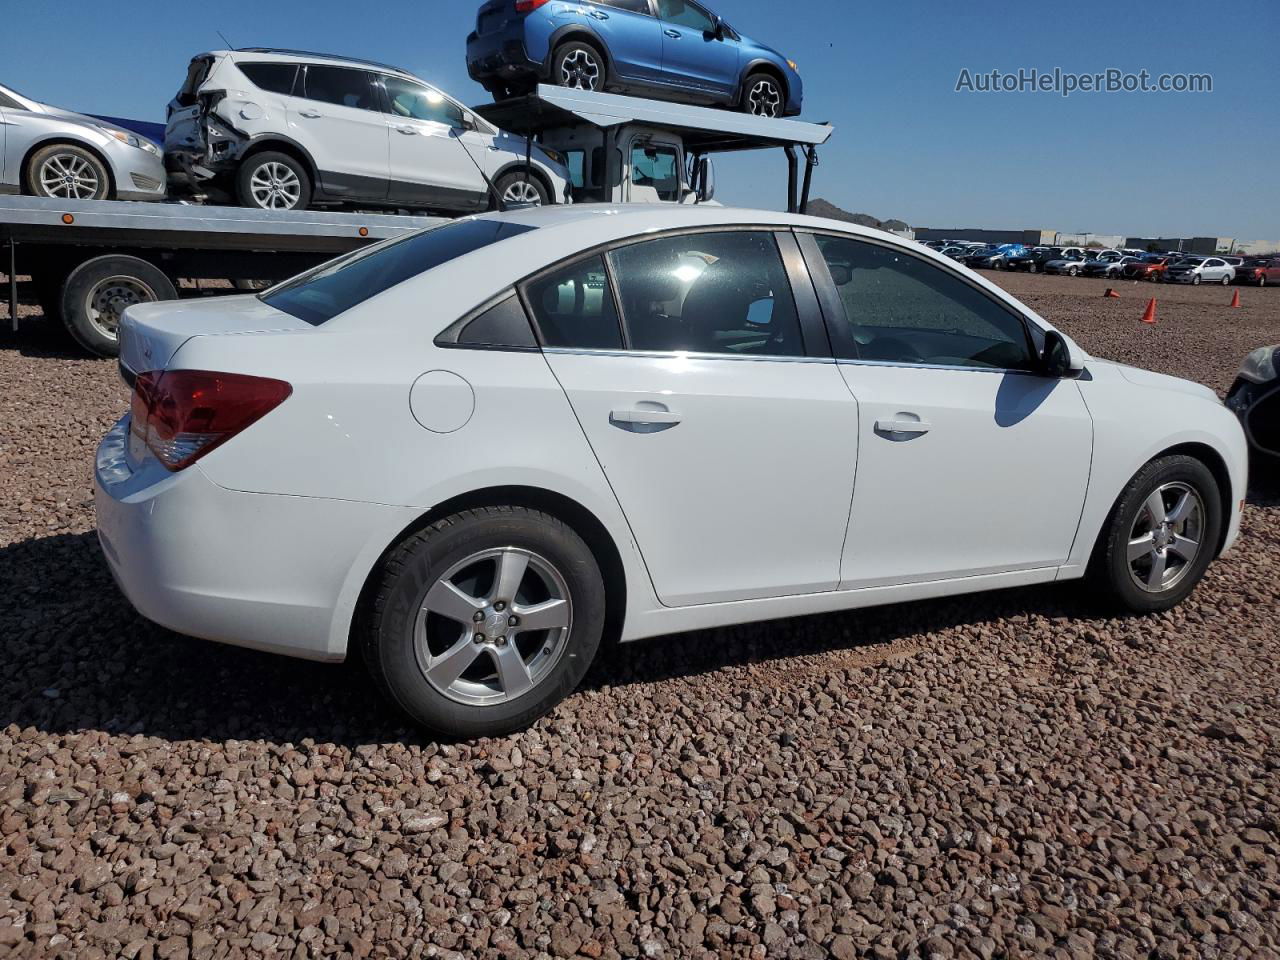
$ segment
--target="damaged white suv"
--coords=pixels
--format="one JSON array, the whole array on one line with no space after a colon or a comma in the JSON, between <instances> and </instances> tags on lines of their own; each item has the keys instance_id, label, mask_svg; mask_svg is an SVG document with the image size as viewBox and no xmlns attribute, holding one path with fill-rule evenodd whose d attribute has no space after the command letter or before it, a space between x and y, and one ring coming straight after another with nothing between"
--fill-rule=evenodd
<instances>
[{"instance_id":1,"label":"damaged white suv","mask_svg":"<svg viewBox=\"0 0 1280 960\"><path fill-rule=\"evenodd\" d=\"M317 205L353 204L418 209L454 214L479 212L493 207L495 191L506 204L545 204L569 201L569 171L558 154L494 127L439 90L404 71L366 61L293 51L254 48L201 54L191 61L185 83L169 105L165 142L165 165L176 186L229 195L244 206L266 209L302 209Z\"/></svg>"}]
</instances>

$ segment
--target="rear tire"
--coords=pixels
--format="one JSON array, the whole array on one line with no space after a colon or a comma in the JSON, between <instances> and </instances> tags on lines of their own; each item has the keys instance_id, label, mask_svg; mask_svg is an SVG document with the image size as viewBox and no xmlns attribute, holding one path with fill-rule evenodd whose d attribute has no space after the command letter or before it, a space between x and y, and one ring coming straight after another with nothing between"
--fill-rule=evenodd
<instances>
[{"instance_id":1,"label":"rear tire","mask_svg":"<svg viewBox=\"0 0 1280 960\"><path fill-rule=\"evenodd\" d=\"M581 41L569 41L558 47L553 57L550 82L557 86L595 92L604 92L608 84L608 66L603 53L591 44Z\"/></svg>"},{"instance_id":2,"label":"rear tire","mask_svg":"<svg viewBox=\"0 0 1280 960\"><path fill-rule=\"evenodd\" d=\"M1232 278L1228 275L1224 275L1220 283L1225 287L1230 285Z\"/></svg>"},{"instance_id":3,"label":"rear tire","mask_svg":"<svg viewBox=\"0 0 1280 960\"><path fill-rule=\"evenodd\" d=\"M61 302L62 321L73 338L86 350L100 357L116 357L119 352L119 321L124 310L133 304L178 299L177 290L169 277L151 263L136 257L119 255L107 255L88 260L71 272L63 288Z\"/></svg>"},{"instance_id":4,"label":"rear tire","mask_svg":"<svg viewBox=\"0 0 1280 960\"><path fill-rule=\"evenodd\" d=\"M25 172L25 180L28 193L33 196L55 199L105 200L112 194L110 176L106 166L96 155L84 148L70 144L52 144L37 151L32 157Z\"/></svg>"},{"instance_id":5,"label":"rear tire","mask_svg":"<svg viewBox=\"0 0 1280 960\"><path fill-rule=\"evenodd\" d=\"M1203 462L1182 454L1158 458L1142 468L1121 494L1101 534L1090 565L1089 578L1107 605L1136 615L1164 612L1180 604L1196 587L1216 554L1224 520L1219 485ZM1159 517L1151 509L1158 491L1160 495Z\"/></svg>"},{"instance_id":6,"label":"rear tire","mask_svg":"<svg viewBox=\"0 0 1280 960\"><path fill-rule=\"evenodd\" d=\"M265 151L253 155L242 162L236 174L236 195L241 206L257 209L292 210L306 210L310 204L313 188L310 175L304 164L291 155L274 151Z\"/></svg>"},{"instance_id":7,"label":"rear tire","mask_svg":"<svg viewBox=\"0 0 1280 960\"><path fill-rule=\"evenodd\" d=\"M425 729L449 739L500 736L525 728L571 694L581 681L599 648L607 611L605 587L596 559L580 536L557 518L528 508L507 506L467 510L438 521L392 549L380 572L370 613L360 629L363 654L375 681L389 699ZM540 607L550 627L529 628Z\"/></svg>"}]
</instances>

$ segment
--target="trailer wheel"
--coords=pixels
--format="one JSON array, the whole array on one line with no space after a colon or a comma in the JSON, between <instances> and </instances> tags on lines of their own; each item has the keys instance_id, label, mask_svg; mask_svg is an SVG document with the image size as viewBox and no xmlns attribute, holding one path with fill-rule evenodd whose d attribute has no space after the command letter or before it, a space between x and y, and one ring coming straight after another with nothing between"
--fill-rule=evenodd
<instances>
[{"instance_id":1,"label":"trailer wheel","mask_svg":"<svg viewBox=\"0 0 1280 960\"><path fill-rule=\"evenodd\" d=\"M107 255L94 258L79 265L68 277L62 294L62 319L73 338L87 351L102 357L113 357L119 354L119 323L124 310L133 304L177 299L177 291L172 281L159 269L147 261L131 256Z\"/></svg>"}]
</instances>

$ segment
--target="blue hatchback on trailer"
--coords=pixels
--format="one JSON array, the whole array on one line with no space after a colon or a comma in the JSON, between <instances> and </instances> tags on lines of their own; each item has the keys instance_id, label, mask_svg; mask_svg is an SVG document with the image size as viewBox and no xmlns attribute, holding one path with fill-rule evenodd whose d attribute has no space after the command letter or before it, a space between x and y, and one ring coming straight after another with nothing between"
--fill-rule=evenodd
<instances>
[{"instance_id":1,"label":"blue hatchback on trailer","mask_svg":"<svg viewBox=\"0 0 1280 960\"><path fill-rule=\"evenodd\" d=\"M488 0L479 10L476 27L467 40L468 73L498 100L526 94L539 82L586 90L641 94L664 99L728 107L767 117L793 116L801 112L803 88L796 64L771 48L746 37L701 4L688 0Z\"/></svg>"}]
</instances>

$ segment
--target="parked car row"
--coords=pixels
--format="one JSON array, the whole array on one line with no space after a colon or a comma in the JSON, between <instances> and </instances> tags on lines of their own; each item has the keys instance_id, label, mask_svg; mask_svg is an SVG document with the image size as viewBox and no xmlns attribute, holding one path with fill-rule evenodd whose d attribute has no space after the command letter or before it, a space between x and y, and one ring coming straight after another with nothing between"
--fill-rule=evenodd
<instances>
[{"instance_id":1,"label":"parked car row","mask_svg":"<svg viewBox=\"0 0 1280 960\"><path fill-rule=\"evenodd\" d=\"M1176 252L1148 253L1130 249L1096 249L1054 246L996 245L975 241L926 241L927 246L972 268L1040 272L1060 275L1192 284L1213 283L1227 285L1233 282L1261 286L1280 283L1280 255L1243 257L1231 255L1199 256Z\"/></svg>"}]
</instances>

